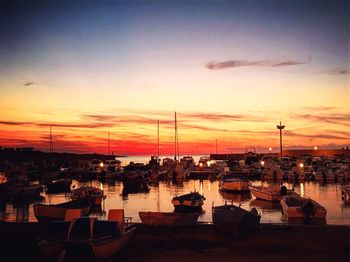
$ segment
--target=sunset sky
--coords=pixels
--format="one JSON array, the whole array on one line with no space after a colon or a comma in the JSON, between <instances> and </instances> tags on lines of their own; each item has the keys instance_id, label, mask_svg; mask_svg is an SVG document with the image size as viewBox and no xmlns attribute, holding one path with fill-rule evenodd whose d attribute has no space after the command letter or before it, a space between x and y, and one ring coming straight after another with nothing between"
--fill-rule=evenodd
<instances>
[{"instance_id":1,"label":"sunset sky","mask_svg":"<svg viewBox=\"0 0 350 262\"><path fill-rule=\"evenodd\" d=\"M178 117L179 148L181 154L197 154L214 153L216 140L221 154L252 146L266 152L270 146L278 151L279 137L276 126L281 120L285 125L284 146L290 148L336 148L350 144L350 83L349 79L350 49L350 9L348 1L276 1L133 1L28 1L2 5L0 9L0 113L0 146L33 147L43 150L48 150L49 128L52 124L55 151L107 153L107 138L110 131L111 149L116 154L138 155L143 154L155 154L157 149L157 120L160 120L161 154L172 154L174 135L174 111Z\"/></svg>"}]
</instances>

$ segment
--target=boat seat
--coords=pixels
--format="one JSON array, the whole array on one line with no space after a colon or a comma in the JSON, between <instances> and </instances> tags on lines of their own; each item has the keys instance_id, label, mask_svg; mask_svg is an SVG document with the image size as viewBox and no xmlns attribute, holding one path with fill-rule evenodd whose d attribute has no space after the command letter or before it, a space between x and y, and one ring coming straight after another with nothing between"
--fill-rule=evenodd
<instances>
[{"instance_id":1,"label":"boat seat","mask_svg":"<svg viewBox=\"0 0 350 262\"><path fill-rule=\"evenodd\" d=\"M124 210L122 209L110 209L108 213L108 221L114 221L118 222L120 229L120 233L124 233L124 226L125 228L124 219Z\"/></svg>"},{"instance_id":2,"label":"boat seat","mask_svg":"<svg viewBox=\"0 0 350 262\"><path fill-rule=\"evenodd\" d=\"M67 238L70 222L64 221L55 221L51 223L50 224L48 234L47 234L50 238L55 239L63 240Z\"/></svg>"},{"instance_id":3,"label":"boat seat","mask_svg":"<svg viewBox=\"0 0 350 262\"><path fill-rule=\"evenodd\" d=\"M78 218L82 216L82 210L80 209L67 209L65 215L65 219L63 220L67 221L71 221L76 218Z\"/></svg>"},{"instance_id":4,"label":"boat seat","mask_svg":"<svg viewBox=\"0 0 350 262\"><path fill-rule=\"evenodd\" d=\"M91 237L91 225L95 222L96 218L82 217L84 218L79 218L72 221L70 227L68 235L68 239L90 239Z\"/></svg>"},{"instance_id":5,"label":"boat seat","mask_svg":"<svg viewBox=\"0 0 350 262\"><path fill-rule=\"evenodd\" d=\"M120 236L120 228L117 222L113 221L104 221L96 220L94 224L93 230L93 234L94 238L101 238L109 236Z\"/></svg>"}]
</instances>

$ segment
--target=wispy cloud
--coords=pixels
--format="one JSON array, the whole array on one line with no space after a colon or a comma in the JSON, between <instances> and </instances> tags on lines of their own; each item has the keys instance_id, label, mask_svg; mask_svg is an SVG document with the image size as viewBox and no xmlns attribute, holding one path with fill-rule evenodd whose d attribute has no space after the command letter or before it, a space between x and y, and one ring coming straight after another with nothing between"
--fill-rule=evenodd
<instances>
[{"instance_id":1,"label":"wispy cloud","mask_svg":"<svg viewBox=\"0 0 350 262\"><path fill-rule=\"evenodd\" d=\"M300 137L315 139L328 139L345 140L350 139L350 133L342 135L332 134L328 133L328 134L323 133L307 134L299 133L294 131L288 130L287 129L284 133L287 138L287 136L292 137Z\"/></svg>"},{"instance_id":2,"label":"wispy cloud","mask_svg":"<svg viewBox=\"0 0 350 262\"><path fill-rule=\"evenodd\" d=\"M72 128L93 128L110 127L114 125L110 123L89 123L85 124L81 123L75 124L77 123L57 123L37 122L31 122L11 121L0 121L0 125L20 126L30 126L47 127L51 126L53 127Z\"/></svg>"},{"instance_id":3,"label":"wispy cloud","mask_svg":"<svg viewBox=\"0 0 350 262\"><path fill-rule=\"evenodd\" d=\"M24 86L28 86L33 85L36 83L34 82L29 82L31 81L24 83Z\"/></svg>"},{"instance_id":4,"label":"wispy cloud","mask_svg":"<svg viewBox=\"0 0 350 262\"><path fill-rule=\"evenodd\" d=\"M315 122L321 122L331 124L335 124L349 126L350 122L350 113L335 113L333 114L317 114L319 115L313 114L293 114L292 117L300 119L309 120Z\"/></svg>"},{"instance_id":5,"label":"wispy cloud","mask_svg":"<svg viewBox=\"0 0 350 262\"><path fill-rule=\"evenodd\" d=\"M12 126L21 125L29 125L33 123L31 122L26 122L10 121L0 121L0 125L8 125Z\"/></svg>"},{"instance_id":6,"label":"wispy cloud","mask_svg":"<svg viewBox=\"0 0 350 262\"><path fill-rule=\"evenodd\" d=\"M256 122L257 121L261 122L268 121L264 118L252 115L236 114L228 114L208 112L198 112L196 113L179 113L180 118L181 116L187 119L207 120L214 121L245 121L249 122L252 121Z\"/></svg>"},{"instance_id":7,"label":"wispy cloud","mask_svg":"<svg viewBox=\"0 0 350 262\"><path fill-rule=\"evenodd\" d=\"M279 67L292 66L306 64L310 62L311 61L311 57L306 61L302 61L289 59L283 60L250 60L252 61L246 60L231 60L220 62L210 62L206 64L206 68L213 70L216 70L228 68L233 68L249 66L273 67Z\"/></svg>"},{"instance_id":8,"label":"wispy cloud","mask_svg":"<svg viewBox=\"0 0 350 262\"><path fill-rule=\"evenodd\" d=\"M325 70L327 71L322 71L318 72L318 74L322 74L335 75L348 75L349 73L349 69L345 68L334 68L336 69Z\"/></svg>"},{"instance_id":9,"label":"wispy cloud","mask_svg":"<svg viewBox=\"0 0 350 262\"><path fill-rule=\"evenodd\" d=\"M304 107L305 110L316 111L329 111L338 109L337 107L331 106L307 106L309 107Z\"/></svg>"}]
</instances>

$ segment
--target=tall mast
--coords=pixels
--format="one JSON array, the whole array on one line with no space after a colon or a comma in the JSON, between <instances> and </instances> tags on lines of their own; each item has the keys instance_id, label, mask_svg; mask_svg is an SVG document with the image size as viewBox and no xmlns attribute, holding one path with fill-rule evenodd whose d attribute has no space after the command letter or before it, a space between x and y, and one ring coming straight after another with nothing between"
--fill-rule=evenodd
<instances>
[{"instance_id":1,"label":"tall mast","mask_svg":"<svg viewBox=\"0 0 350 262\"><path fill-rule=\"evenodd\" d=\"M110 132L108 132L108 156L110 156Z\"/></svg>"},{"instance_id":2,"label":"tall mast","mask_svg":"<svg viewBox=\"0 0 350 262\"><path fill-rule=\"evenodd\" d=\"M177 160L177 126L176 111L175 114L175 130L174 141L175 139L174 144L175 142L174 149L174 159Z\"/></svg>"},{"instance_id":3,"label":"tall mast","mask_svg":"<svg viewBox=\"0 0 350 262\"><path fill-rule=\"evenodd\" d=\"M179 159L179 152L178 137L177 124L177 120L176 111L175 113L175 153L174 151L175 158L174 158L175 160Z\"/></svg>"},{"instance_id":4,"label":"tall mast","mask_svg":"<svg viewBox=\"0 0 350 262\"><path fill-rule=\"evenodd\" d=\"M159 140L160 142L159 137L159 120L157 120L157 163L158 165L159 155L160 155L159 150Z\"/></svg>"},{"instance_id":5,"label":"tall mast","mask_svg":"<svg viewBox=\"0 0 350 262\"><path fill-rule=\"evenodd\" d=\"M53 151L53 146L52 131L52 125L50 125L50 130L49 141L50 139L49 144L49 152L52 153Z\"/></svg>"},{"instance_id":6,"label":"tall mast","mask_svg":"<svg viewBox=\"0 0 350 262\"><path fill-rule=\"evenodd\" d=\"M218 147L217 138L216 141L216 154L218 154Z\"/></svg>"}]
</instances>

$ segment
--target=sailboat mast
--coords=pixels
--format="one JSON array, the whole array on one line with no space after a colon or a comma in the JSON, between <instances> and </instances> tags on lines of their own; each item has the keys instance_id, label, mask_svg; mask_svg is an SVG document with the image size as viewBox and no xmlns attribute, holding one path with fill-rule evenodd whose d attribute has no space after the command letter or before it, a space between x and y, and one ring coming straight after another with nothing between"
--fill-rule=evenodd
<instances>
[{"instance_id":1,"label":"sailboat mast","mask_svg":"<svg viewBox=\"0 0 350 262\"><path fill-rule=\"evenodd\" d=\"M160 142L159 137L159 120L157 120L157 163L158 165L159 157L159 140Z\"/></svg>"},{"instance_id":2,"label":"sailboat mast","mask_svg":"<svg viewBox=\"0 0 350 262\"><path fill-rule=\"evenodd\" d=\"M108 132L108 156L110 156L110 132Z\"/></svg>"},{"instance_id":3,"label":"sailboat mast","mask_svg":"<svg viewBox=\"0 0 350 262\"><path fill-rule=\"evenodd\" d=\"M175 114L175 142L174 140L175 144L174 151L175 149L174 155L174 159L177 160L177 122L176 111Z\"/></svg>"},{"instance_id":4,"label":"sailboat mast","mask_svg":"<svg viewBox=\"0 0 350 262\"><path fill-rule=\"evenodd\" d=\"M50 138L49 147L49 152L52 153L53 153L53 146L52 131L52 125L50 125L50 133L49 140Z\"/></svg>"}]
</instances>

